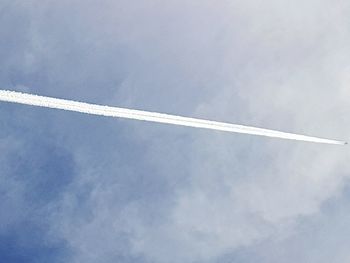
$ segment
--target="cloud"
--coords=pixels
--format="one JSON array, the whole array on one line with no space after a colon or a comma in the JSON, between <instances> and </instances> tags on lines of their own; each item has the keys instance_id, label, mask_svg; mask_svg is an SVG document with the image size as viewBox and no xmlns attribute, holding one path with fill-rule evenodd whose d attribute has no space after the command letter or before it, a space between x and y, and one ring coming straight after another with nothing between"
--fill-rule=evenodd
<instances>
[{"instance_id":1,"label":"cloud","mask_svg":"<svg viewBox=\"0 0 350 263\"><path fill-rule=\"evenodd\" d=\"M292 3L285 1L222 2L150 1L133 2L107 1L61 1L57 3L21 2L2 2L1 25L12 25L0 27L7 40L1 43L1 86L40 94L184 115L208 118L310 134L346 139L350 128L347 121L348 111L347 66L349 59L348 4L344 1L297 1ZM36 131L38 138L49 135L48 149L39 145L36 150L46 157L53 147L66 157L51 166L59 172L69 158L73 164L72 177L57 188L59 193L52 199L41 193L46 213L47 239L63 240L62 252L67 248L70 262L211 262L236 259L246 262L260 256L271 257L277 249L286 252L276 256L276 263L293 252L292 244L303 251L297 244L304 237L302 228L306 228L317 251L327 248L319 239L324 221L339 222L346 208L323 209L326 202L341 194L349 177L348 149L268 140L239 135L235 136L124 121L115 121L101 118L1 105L2 117L12 113L20 122L25 121L24 130ZM0 125L12 126L2 132L1 148L7 153L1 159L1 174L5 171L12 148L23 149L22 141L30 143L34 139L24 132L20 133L15 121L7 120ZM20 182L6 183L13 193L11 200L23 199L22 192L29 188ZM341 230L332 231L329 223L329 230L336 240L344 240ZM27 203L23 200L15 203L18 212ZM31 150L26 150L23 158L30 160ZM30 177L43 176L44 172L36 171ZM305 261L309 251L305 250L300 258ZM44 219L35 217L35 225ZM39 198L32 201L35 205L41 202ZM34 162L34 169L41 165Z\"/></svg>"}]
</instances>

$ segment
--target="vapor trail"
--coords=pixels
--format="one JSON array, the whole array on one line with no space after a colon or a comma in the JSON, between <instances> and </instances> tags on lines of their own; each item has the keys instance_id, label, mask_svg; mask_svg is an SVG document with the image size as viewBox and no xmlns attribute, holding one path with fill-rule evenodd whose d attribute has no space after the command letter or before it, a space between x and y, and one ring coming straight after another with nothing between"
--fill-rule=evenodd
<instances>
[{"instance_id":1,"label":"vapor trail","mask_svg":"<svg viewBox=\"0 0 350 263\"><path fill-rule=\"evenodd\" d=\"M49 97L40 96L24 93L4 90L0 90L0 101L10 102L49 108L59 109L96 115L111 117L115 117L139 120L185 126L198 128L202 128L222 131L239 133L257 135L284 139L304 141L319 143L336 144L342 145L348 143L340 141L295 134L247 126L226 123L193 118L137 110L99 105Z\"/></svg>"}]
</instances>

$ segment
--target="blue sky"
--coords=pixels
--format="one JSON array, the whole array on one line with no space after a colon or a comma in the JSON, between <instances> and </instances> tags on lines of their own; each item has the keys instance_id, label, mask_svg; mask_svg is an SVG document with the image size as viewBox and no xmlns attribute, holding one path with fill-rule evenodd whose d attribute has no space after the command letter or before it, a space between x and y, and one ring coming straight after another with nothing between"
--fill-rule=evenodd
<instances>
[{"instance_id":1,"label":"blue sky","mask_svg":"<svg viewBox=\"0 0 350 263\"><path fill-rule=\"evenodd\" d=\"M119 120L19 105L0 103L0 262L97 262L168 263L199 262L211 263L226 262L346 262L350 260L348 249L350 230L349 148L344 147L278 140L124 120ZM348 139L350 130L349 120L350 3L344 0L276 1L208 1L109 1L20 1L0 0L0 88L75 100L211 119L338 139Z\"/></svg>"}]
</instances>

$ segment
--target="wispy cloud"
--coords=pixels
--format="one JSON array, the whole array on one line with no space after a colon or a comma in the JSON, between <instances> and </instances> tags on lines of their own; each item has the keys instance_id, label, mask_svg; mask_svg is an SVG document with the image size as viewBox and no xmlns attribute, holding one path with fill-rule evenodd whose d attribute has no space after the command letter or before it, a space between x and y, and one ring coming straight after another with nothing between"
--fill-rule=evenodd
<instances>
[{"instance_id":1,"label":"wispy cloud","mask_svg":"<svg viewBox=\"0 0 350 263\"><path fill-rule=\"evenodd\" d=\"M311 251L327 251L327 258L339 262L346 262L346 248L323 243L324 232L336 243L347 241L343 229L334 229L334 225L346 227L347 207L335 205L338 199L345 204L349 202L345 186L349 177L349 148L260 139L256 137L177 129L138 122L117 122L108 118L77 118L76 114L42 111L32 107L21 107L0 103L1 187L7 214L1 217L2 227L7 234L16 229L30 241L41 231L26 231L26 218L30 218L31 225L44 227L41 245L49 239L63 240L62 252L67 248L71 252L64 262L220 262L231 261L249 262L264 258L269 262L281 262L295 251L302 254L296 261L302 261L310 255L318 259ZM1 4L0 29L0 88L37 94L161 112L212 119L229 120L238 123L328 137L347 138L349 133L349 63L350 59L349 0L276 1L183 1L139 1L137 5L131 1L62 1L56 2L3 0ZM53 180L50 186L55 188L55 198L47 198L45 178L61 178L66 161L58 161L62 151L75 168L67 182ZM16 160L22 160L31 174L22 172L24 180L17 180ZM313 247L306 251L304 246L298 246L306 235ZM20 213L30 204L32 217ZM23 222L11 228L12 218ZM45 145L40 144L41 138L46 138ZM13 244L20 244L21 239L15 239ZM33 199L31 193L38 193Z\"/></svg>"}]
</instances>

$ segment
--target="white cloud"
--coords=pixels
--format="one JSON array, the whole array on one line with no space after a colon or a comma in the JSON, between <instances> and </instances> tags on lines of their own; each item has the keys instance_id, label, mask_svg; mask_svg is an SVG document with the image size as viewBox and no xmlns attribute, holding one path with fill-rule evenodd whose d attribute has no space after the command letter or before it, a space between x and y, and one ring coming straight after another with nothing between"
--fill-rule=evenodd
<instances>
[{"instance_id":1,"label":"white cloud","mask_svg":"<svg viewBox=\"0 0 350 263\"><path fill-rule=\"evenodd\" d=\"M179 114L183 114L337 138L347 138L350 128L347 120L349 91L346 87L349 56L349 4L345 1L255 1L251 2L237 1L194 1L142 1L137 3L121 1L84 2L80 1L41 5L30 5L27 15L30 19L33 45L28 52L28 61L44 75L46 87L41 87L45 94L75 99L83 91L88 101ZM119 258L155 262L200 262L211 261L244 248L258 253L256 247L273 237L278 239L276 247L283 246L287 251L290 234L298 235L300 219L316 217L326 200L340 194L349 175L348 148L269 140L246 136L233 136L216 133L125 122L121 125L105 120L77 119L56 114L53 129L62 143L73 153L79 169L79 174L57 207L52 225L52 234L65 238L74 252L76 262L114 261ZM267 246L267 253L273 253L274 247ZM75 133L77 129L85 131L79 136ZM135 158L140 162L138 168L133 161Z\"/></svg>"}]
</instances>

